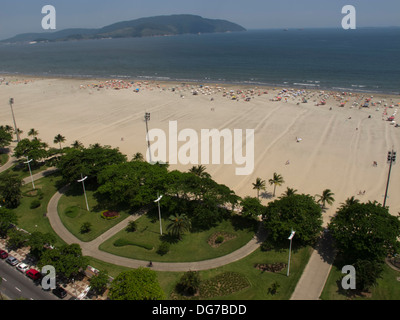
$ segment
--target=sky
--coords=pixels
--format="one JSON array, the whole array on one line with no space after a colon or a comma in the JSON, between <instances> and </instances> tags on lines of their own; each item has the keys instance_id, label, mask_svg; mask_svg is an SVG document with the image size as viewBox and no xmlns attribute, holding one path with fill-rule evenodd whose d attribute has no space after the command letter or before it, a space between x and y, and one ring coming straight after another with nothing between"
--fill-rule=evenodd
<instances>
[{"instance_id":1,"label":"sky","mask_svg":"<svg viewBox=\"0 0 400 320\"><path fill-rule=\"evenodd\" d=\"M205 18L224 19L237 23L248 29L290 28L341 27L341 21L346 14L342 14L342 8L346 5L352 5L356 8L357 27L367 27L400 26L400 0L394 0L199 0L195 1L191 0L44 0L0 0L0 39L8 38L21 33L36 32L46 32L41 28L43 16L42 9L44 5L53 5L56 10L56 31L68 28L78 27L87 28L99 28L117 22L158 15L181 14L192 14L199 15Z\"/></svg>"}]
</instances>

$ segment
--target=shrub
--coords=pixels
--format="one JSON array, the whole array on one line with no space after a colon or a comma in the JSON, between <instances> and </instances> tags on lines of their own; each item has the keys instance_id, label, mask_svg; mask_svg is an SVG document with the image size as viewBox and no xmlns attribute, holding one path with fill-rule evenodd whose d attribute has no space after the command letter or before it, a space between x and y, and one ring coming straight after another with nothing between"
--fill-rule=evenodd
<instances>
[{"instance_id":1,"label":"shrub","mask_svg":"<svg viewBox=\"0 0 400 320\"><path fill-rule=\"evenodd\" d=\"M215 243L219 244L222 243L223 243L224 239L225 238L221 235L217 237L215 241Z\"/></svg>"},{"instance_id":2,"label":"shrub","mask_svg":"<svg viewBox=\"0 0 400 320\"><path fill-rule=\"evenodd\" d=\"M170 244L167 242L162 242L159 247L157 251L158 254L163 255L167 254L168 253L170 248Z\"/></svg>"},{"instance_id":3,"label":"shrub","mask_svg":"<svg viewBox=\"0 0 400 320\"><path fill-rule=\"evenodd\" d=\"M92 226L90 222L84 222L81 227L80 230L81 234L87 233L91 231L91 228Z\"/></svg>"},{"instance_id":4,"label":"shrub","mask_svg":"<svg viewBox=\"0 0 400 320\"><path fill-rule=\"evenodd\" d=\"M129 232L135 232L137 229L137 222L135 221L130 221L126 230Z\"/></svg>"},{"instance_id":5,"label":"shrub","mask_svg":"<svg viewBox=\"0 0 400 320\"><path fill-rule=\"evenodd\" d=\"M192 295L196 294L199 289L201 281L200 278L199 273L194 271L190 271L184 273L176 287L177 291L182 294L191 295Z\"/></svg>"},{"instance_id":6,"label":"shrub","mask_svg":"<svg viewBox=\"0 0 400 320\"><path fill-rule=\"evenodd\" d=\"M30 209L35 209L39 207L40 207L41 203L40 201L41 200L35 199L30 203Z\"/></svg>"}]
</instances>

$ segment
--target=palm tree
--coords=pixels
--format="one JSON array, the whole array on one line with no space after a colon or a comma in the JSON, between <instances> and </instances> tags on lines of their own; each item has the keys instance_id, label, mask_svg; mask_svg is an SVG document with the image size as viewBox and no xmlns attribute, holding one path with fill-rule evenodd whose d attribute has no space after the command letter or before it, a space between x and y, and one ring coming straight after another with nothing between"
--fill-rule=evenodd
<instances>
[{"instance_id":1,"label":"palm tree","mask_svg":"<svg viewBox=\"0 0 400 320\"><path fill-rule=\"evenodd\" d=\"M274 190L273 195L275 198L275 194L276 186L281 186L284 182L283 177L275 172L272 179L269 179L269 183L270 185L274 185Z\"/></svg>"},{"instance_id":2,"label":"palm tree","mask_svg":"<svg viewBox=\"0 0 400 320\"><path fill-rule=\"evenodd\" d=\"M344 203L341 203L341 208L343 208L348 207L352 205L361 202L353 196L351 197L347 199L346 199Z\"/></svg>"},{"instance_id":3,"label":"palm tree","mask_svg":"<svg viewBox=\"0 0 400 320\"><path fill-rule=\"evenodd\" d=\"M80 141L76 140L70 145L74 148L77 149L83 149L84 147L84 146Z\"/></svg>"},{"instance_id":4,"label":"palm tree","mask_svg":"<svg viewBox=\"0 0 400 320\"><path fill-rule=\"evenodd\" d=\"M61 143L65 142L66 141L65 137L60 134L56 135L53 142L56 144L59 143L60 149L61 151Z\"/></svg>"},{"instance_id":5,"label":"palm tree","mask_svg":"<svg viewBox=\"0 0 400 320\"><path fill-rule=\"evenodd\" d=\"M328 203L330 205L332 205L335 200L333 197L334 196L334 192L333 194L330 189L325 189L322 194L323 195L315 195L319 198L317 202L320 203L321 203L321 208L323 209L325 208L325 204Z\"/></svg>"},{"instance_id":6,"label":"palm tree","mask_svg":"<svg viewBox=\"0 0 400 320\"><path fill-rule=\"evenodd\" d=\"M139 152L138 152L135 154L134 155L132 160L135 161L143 161L144 159L143 154Z\"/></svg>"},{"instance_id":7,"label":"palm tree","mask_svg":"<svg viewBox=\"0 0 400 320\"><path fill-rule=\"evenodd\" d=\"M291 188L287 187L287 189L282 195L282 197L289 197L287 196L295 195L298 190L296 189Z\"/></svg>"},{"instance_id":8,"label":"palm tree","mask_svg":"<svg viewBox=\"0 0 400 320\"><path fill-rule=\"evenodd\" d=\"M184 214L175 214L175 216L170 215L169 219L170 223L167 227L167 229L172 235L177 237L181 240L181 235L185 232L190 230L191 226L191 222L189 218Z\"/></svg>"},{"instance_id":9,"label":"palm tree","mask_svg":"<svg viewBox=\"0 0 400 320\"><path fill-rule=\"evenodd\" d=\"M257 190L257 198L259 198L259 192L260 190L264 190L266 189L265 184L266 186L266 181L261 179L262 178L256 178L256 182L251 185L253 185L253 189Z\"/></svg>"},{"instance_id":10,"label":"palm tree","mask_svg":"<svg viewBox=\"0 0 400 320\"><path fill-rule=\"evenodd\" d=\"M39 135L38 131L33 128L29 130L28 135L29 136L33 136L34 138Z\"/></svg>"},{"instance_id":11,"label":"palm tree","mask_svg":"<svg viewBox=\"0 0 400 320\"><path fill-rule=\"evenodd\" d=\"M198 176L203 178L206 177L210 177L210 175L205 171L206 169L207 168L203 165L199 165L197 166L193 166L190 170L189 168L189 172L194 174Z\"/></svg>"}]
</instances>

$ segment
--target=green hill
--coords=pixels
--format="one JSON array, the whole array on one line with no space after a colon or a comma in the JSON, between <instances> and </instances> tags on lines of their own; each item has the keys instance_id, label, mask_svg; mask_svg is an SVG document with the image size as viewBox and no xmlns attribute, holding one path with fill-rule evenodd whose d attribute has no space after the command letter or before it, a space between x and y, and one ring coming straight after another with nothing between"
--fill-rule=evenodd
<instances>
[{"instance_id":1,"label":"green hill","mask_svg":"<svg viewBox=\"0 0 400 320\"><path fill-rule=\"evenodd\" d=\"M183 14L179 15L159 16L143 18L115 23L99 29L67 29L55 32L31 33L21 34L9 39L4 40L1 42L9 42L13 43L18 42L44 41L62 41L87 39L118 38L143 37L187 34L210 33L233 32L245 31L246 29L239 25L225 20L203 18L195 15Z\"/></svg>"}]
</instances>

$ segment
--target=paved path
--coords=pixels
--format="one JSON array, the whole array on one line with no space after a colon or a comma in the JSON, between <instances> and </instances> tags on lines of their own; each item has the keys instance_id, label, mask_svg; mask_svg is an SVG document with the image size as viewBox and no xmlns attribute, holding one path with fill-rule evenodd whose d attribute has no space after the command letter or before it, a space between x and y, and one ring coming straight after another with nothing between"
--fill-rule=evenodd
<instances>
[{"instance_id":1,"label":"paved path","mask_svg":"<svg viewBox=\"0 0 400 320\"><path fill-rule=\"evenodd\" d=\"M12 156L14 148L14 147L15 146L11 146L7 149L9 149L8 155L9 153L9 158L6 164L0 166L0 173L1 173L7 170L13 166L15 164L16 160L17 159Z\"/></svg>"},{"instance_id":2,"label":"paved path","mask_svg":"<svg viewBox=\"0 0 400 320\"><path fill-rule=\"evenodd\" d=\"M331 269L336 253L332 245L332 238L329 233L325 232L319 240L301 277L291 297L291 300L319 300L321 294Z\"/></svg>"},{"instance_id":3,"label":"paved path","mask_svg":"<svg viewBox=\"0 0 400 320\"><path fill-rule=\"evenodd\" d=\"M131 220L136 220L141 216L140 214L132 215L109 230L91 242L83 242L70 233L63 224L58 214L57 207L58 202L67 189L66 186L57 192L50 200L47 210L47 216L53 229L66 243L70 244L75 243L81 246L83 255L90 256L106 262L131 268L146 267L149 261L144 261L127 258L111 254L98 249L100 244L112 236L125 228ZM196 271L216 268L239 260L245 257L258 248L265 238L265 232L258 232L249 243L237 250L225 256L213 259L196 262L170 263L166 262L153 262L153 269L159 271Z\"/></svg>"}]
</instances>

